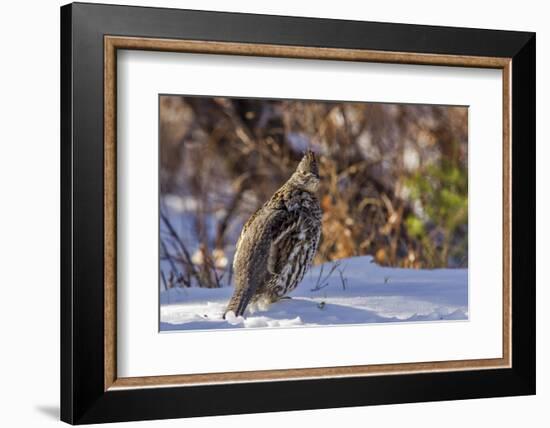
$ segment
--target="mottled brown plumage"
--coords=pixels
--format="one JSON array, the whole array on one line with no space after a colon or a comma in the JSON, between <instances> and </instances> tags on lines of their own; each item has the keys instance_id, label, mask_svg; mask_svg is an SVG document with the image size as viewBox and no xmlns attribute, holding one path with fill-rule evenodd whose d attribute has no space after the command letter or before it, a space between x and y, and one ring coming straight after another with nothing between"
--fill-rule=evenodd
<instances>
[{"instance_id":1,"label":"mottled brown plumage","mask_svg":"<svg viewBox=\"0 0 550 428\"><path fill-rule=\"evenodd\" d=\"M316 194L319 184L319 174L314 152L308 151L304 156L293 175L289 179L266 203L251 216L244 226L237 244L233 265L235 276L235 289L226 309L226 313L231 311L238 316L243 314L251 301L262 300L271 304L286 295L296 287L311 264L319 242L321 227L321 210Z\"/></svg>"}]
</instances>

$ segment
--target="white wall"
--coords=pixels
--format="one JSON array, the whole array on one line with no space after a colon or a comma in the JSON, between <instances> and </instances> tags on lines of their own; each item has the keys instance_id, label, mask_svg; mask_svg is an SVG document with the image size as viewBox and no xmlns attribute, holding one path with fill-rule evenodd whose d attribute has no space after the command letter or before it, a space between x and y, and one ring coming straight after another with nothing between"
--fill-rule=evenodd
<instances>
[{"instance_id":1,"label":"white wall","mask_svg":"<svg viewBox=\"0 0 550 428\"><path fill-rule=\"evenodd\" d=\"M2 207L0 211L0 322L1 328L0 349L0 417L3 426L42 427L58 423L59 371L59 317L59 47L59 0L4 2L0 13L1 48L0 79L0 183ZM488 423L503 428L525 425L541 426L549 420L546 406L550 401L549 340L550 319L543 305L548 299L549 271L544 259L550 255L542 242L550 239L548 222L542 221L550 217L547 189L541 184L550 182L550 168L545 167L550 155L549 143L548 119L550 32L544 2L535 0L486 2L465 0L457 2L409 0L371 2L352 0L324 2L299 2L295 0L259 1L187 0L125 1L129 4L349 19L537 31L538 93L537 101L538 179L538 282L538 395L534 397L507 398L284 413L151 422L149 426L209 427L219 423L229 427L274 426L320 426L429 427L433 426L458 427Z\"/></svg>"}]
</instances>

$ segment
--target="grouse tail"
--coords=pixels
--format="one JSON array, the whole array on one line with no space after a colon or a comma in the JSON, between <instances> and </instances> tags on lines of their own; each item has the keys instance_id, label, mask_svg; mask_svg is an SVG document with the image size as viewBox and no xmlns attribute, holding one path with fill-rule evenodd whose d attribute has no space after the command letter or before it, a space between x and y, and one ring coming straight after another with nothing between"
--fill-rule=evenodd
<instances>
[{"instance_id":1,"label":"grouse tail","mask_svg":"<svg viewBox=\"0 0 550 428\"><path fill-rule=\"evenodd\" d=\"M239 316L243 315L251 299L253 293L249 289L245 289L235 290L228 304L223 316L225 320L227 313L232 311L236 315L234 316Z\"/></svg>"}]
</instances>

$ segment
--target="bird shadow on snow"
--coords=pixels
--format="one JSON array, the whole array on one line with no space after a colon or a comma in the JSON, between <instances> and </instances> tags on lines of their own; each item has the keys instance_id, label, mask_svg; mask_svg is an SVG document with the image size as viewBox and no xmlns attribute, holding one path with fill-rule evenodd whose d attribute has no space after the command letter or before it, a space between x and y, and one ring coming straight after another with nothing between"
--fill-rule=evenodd
<instances>
[{"instance_id":1,"label":"bird shadow on snow","mask_svg":"<svg viewBox=\"0 0 550 428\"><path fill-rule=\"evenodd\" d=\"M334 271L332 262L314 267L294 292L291 299L283 299L265 308L249 307L244 317L229 316L225 321L223 315L234 287L207 289L195 287L183 289L173 288L160 293L160 331L177 331L224 329L314 326L323 326L347 324L362 324L451 320L468 320L468 269L415 270L411 269L381 267L372 262L372 256L361 256L338 261L343 277L323 275L323 269L327 272Z\"/></svg>"},{"instance_id":2,"label":"bird shadow on snow","mask_svg":"<svg viewBox=\"0 0 550 428\"><path fill-rule=\"evenodd\" d=\"M327 324L344 323L348 324L359 323L385 322L389 320L368 309L360 308L334 303L327 303L322 300L315 301L295 297L287 300L282 300L272 305L266 313L270 318L283 320L288 319L290 314L298 314L304 324Z\"/></svg>"},{"instance_id":3,"label":"bird shadow on snow","mask_svg":"<svg viewBox=\"0 0 550 428\"><path fill-rule=\"evenodd\" d=\"M399 319L379 316L375 311L343 305L299 298L295 297L291 299L285 299L273 304L266 310L250 311L243 317L233 319L223 320L221 310L218 316L209 316L202 321L194 321L190 323L176 324L161 321L161 331L219 329L277 327L288 327L301 326L372 323L394 322Z\"/></svg>"}]
</instances>

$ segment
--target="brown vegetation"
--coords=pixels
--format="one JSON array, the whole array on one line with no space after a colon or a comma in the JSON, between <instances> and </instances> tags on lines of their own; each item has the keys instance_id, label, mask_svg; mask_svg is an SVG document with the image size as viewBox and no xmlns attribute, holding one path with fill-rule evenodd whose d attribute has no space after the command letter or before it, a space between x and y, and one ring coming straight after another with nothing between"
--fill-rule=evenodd
<instances>
[{"instance_id":1,"label":"brown vegetation","mask_svg":"<svg viewBox=\"0 0 550 428\"><path fill-rule=\"evenodd\" d=\"M161 257L172 266L164 271L173 272L171 284L188 285L194 280L201 286L216 287L229 278L233 248L243 223L290 175L307 146L319 153L322 187L319 195L324 214L322 240L314 263L367 254L373 255L379 264L415 268L467 266L467 107L390 104L215 98L202 97L162 96L160 100L161 226ZM175 211L166 204L168 196L173 204L182 206ZM169 287L169 279L164 277L165 285Z\"/></svg>"}]
</instances>

